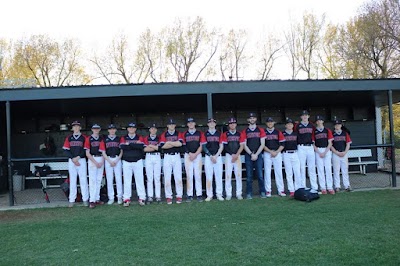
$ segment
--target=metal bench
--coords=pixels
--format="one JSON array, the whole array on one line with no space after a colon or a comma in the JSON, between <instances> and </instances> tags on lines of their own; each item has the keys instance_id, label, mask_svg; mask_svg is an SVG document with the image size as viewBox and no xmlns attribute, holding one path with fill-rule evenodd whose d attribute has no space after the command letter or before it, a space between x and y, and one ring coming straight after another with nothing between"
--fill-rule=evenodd
<instances>
[{"instance_id":1,"label":"metal bench","mask_svg":"<svg viewBox=\"0 0 400 266\"><path fill-rule=\"evenodd\" d=\"M58 173L50 174L41 178L43 185L44 188L53 188L61 186L59 185L49 185L47 184L47 180L56 179L64 179L68 178L66 173L68 170L68 162L46 162L48 163L30 163L30 171L32 174L32 176L29 176L25 177L25 180L40 180L39 176L36 176L35 173L36 169L35 166L42 166L46 164L50 167L52 171L58 171Z\"/></svg>"},{"instance_id":2,"label":"metal bench","mask_svg":"<svg viewBox=\"0 0 400 266\"><path fill-rule=\"evenodd\" d=\"M370 158L372 157L372 153L371 149L356 149L352 150L349 150L348 155L349 162L349 166L359 166L359 171L352 171L348 173L360 173L364 175L366 175L366 169L367 165L378 165L378 161L366 160L362 160L365 158Z\"/></svg>"}]
</instances>

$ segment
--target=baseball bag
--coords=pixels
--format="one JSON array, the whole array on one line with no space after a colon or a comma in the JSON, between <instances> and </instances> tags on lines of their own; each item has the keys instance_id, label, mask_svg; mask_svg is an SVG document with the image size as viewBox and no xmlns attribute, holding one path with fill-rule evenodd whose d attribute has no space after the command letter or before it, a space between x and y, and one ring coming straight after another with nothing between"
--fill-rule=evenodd
<instances>
[{"instance_id":1,"label":"baseball bag","mask_svg":"<svg viewBox=\"0 0 400 266\"><path fill-rule=\"evenodd\" d=\"M314 200L319 199L320 197L318 193L311 192L311 190L309 189L304 188L300 188L295 191L294 198L297 200L303 201L310 202Z\"/></svg>"},{"instance_id":2,"label":"baseball bag","mask_svg":"<svg viewBox=\"0 0 400 266\"><path fill-rule=\"evenodd\" d=\"M45 164L42 166L35 166L35 174L36 176L45 177L49 174L51 173L51 169L49 165Z\"/></svg>"}]
</instances>

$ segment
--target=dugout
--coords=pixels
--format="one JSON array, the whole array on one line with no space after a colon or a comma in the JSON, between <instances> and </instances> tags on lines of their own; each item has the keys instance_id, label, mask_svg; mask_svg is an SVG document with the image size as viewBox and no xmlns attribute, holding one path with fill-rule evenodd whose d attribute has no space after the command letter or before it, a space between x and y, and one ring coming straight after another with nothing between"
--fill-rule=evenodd
<instances>
[{"instance_id":1,"label":"dugout","mask_svg":"<svg viewBox=\"0 0 400 266\"><path fill-rule=\"evenodd\" d=\"M230 116L237 116L239 128L245 128L248 111L258 112L259 123L264 124L265 117L273 116L277 122L277 128L282 129L285 118L298 119L302 109L309 109L311 122L317 114L325 116L326 126L332 128L332 121L337 118L344 120L346 126L351 132L354 147L363 147L381 145L382 135L381 107L400 101L400 79L386 79L384 80L288 80L209 82L108 85L44 88L20 88L0 90L0 112L1 118L0 140L1 153L7 163L2 165L11 173L0 178L0 187L5 190L12 173L13 162L42 158L63 158L62 143L69 130L64 130L60 125L67 125L77 119L81 121L84 133L90 133L90 124L99 123L104 129L108 123L115 123L119 128L118 134L124 134L126 124L131 121L137 121L139 134L146 134L148 124L155 122L164 129L167 117L173 117L177 122L180 132L185 128L185 119L191 115L196 119L199 128L205 130L207 117L214 116L220 129L224 128L225 123ZM51 136L54 140L57 148L55 154L50 156L44 155L38 148L47 136ZM377 153L375 148L373 154L375 160L382 160ZM376 171L377 166L371 165L369 171ZM385 146L394 145L392 141ZM392 118L390 125L393 131ZM388 112L392 115L390 107Z\"/></svg>"}]
</instances>

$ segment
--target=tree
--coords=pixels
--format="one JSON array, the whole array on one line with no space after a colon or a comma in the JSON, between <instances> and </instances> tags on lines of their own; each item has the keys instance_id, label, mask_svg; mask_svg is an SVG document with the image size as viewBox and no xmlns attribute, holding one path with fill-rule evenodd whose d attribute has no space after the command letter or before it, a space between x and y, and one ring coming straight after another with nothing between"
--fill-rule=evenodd
<instances>
[{"instance_id":1,"label":"tree","mask_svg":"<svg viewBox=\"0 0 400 266\"><path fill-rule=\"evenodd\" d=\"M267 38L266 38L258 44L259 48L256 50L260 51L260 55L258 55L260 65L257 71L259 81L260 80L266 80L270 78L271 72L275 63L276 59L280 56L280 52L284 49L284 45L282 41L277 37L270 33ZM293 75L292 76L294 79Z\"/></svg>"},{"instance_id":2,"label":"tree","mask_svg":"<svg viewBox=\"0 0 400 266\"><path fill-rule=\"evenodd\" d=\"M247 32L244 30L235 30L231 29L227 36L222 36L222 48L219 59L219 63L222 80L227 80L227 76L229 80L239 80L240 77L239 72L244 70L244 65L247 58L244 52L247 44ZM243 78L243 75L240 76Z\"/></svg>"},{"instance_id":3,"label":"tree","mask_svg":"<svg viewBox=\"0 0 400 266\"><path fill-rule=\"evenodd\" d=\"M80 46L78 42L72 39L67 39L61 42L58 42L45 35L33 35L27 40L19 40L15 46L12 61L10 65L10 72L32 76L35 80L38 86L45 87L87 84L90 80L84 69L81 59L82 54Z\"/></svg>"},{"instance_id":4,"label":"tree","mask_svg":"<svg viewBox=\"0 0 400 266\"><path fill-rule=\"evenodd\" d=\"M184 21L177 19L172 27L165 29L167 39L166 48L167 50L166 55L179 82L196 81L207 67L217 51L219 43L216 30L208 30L202 18L198 17L193 21L190 20Z\"/></svg>"}]
</instances>

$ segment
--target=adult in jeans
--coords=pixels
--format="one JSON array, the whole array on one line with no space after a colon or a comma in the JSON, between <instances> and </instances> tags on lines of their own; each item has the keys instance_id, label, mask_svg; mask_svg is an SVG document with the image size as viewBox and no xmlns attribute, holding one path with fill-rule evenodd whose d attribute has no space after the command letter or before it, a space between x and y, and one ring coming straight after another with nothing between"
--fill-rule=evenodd
<instances>
[{"instance_id":1,"label":"adult in jeans","mask_svg":"<svg viewBox=\"0 0 400 266\"><path fill-rule=\"evenodd\" d=\"M265 188L264 184L263 173L263 159L262 154L265 144L265 131L261 128L256 125L257 117L255 113L250 113L247 120L249 125L246 129L243 130L242 134L244 134L245 139L245 143L244 148L246 153L245 156L246 173L247 177L246 183L247 189L247 199L252 199L252 195L253 193L252 189L253 179L253 169L255 169L258 180L259 189L261 198L266 198Z\"/></svg>"}]
</instances>

